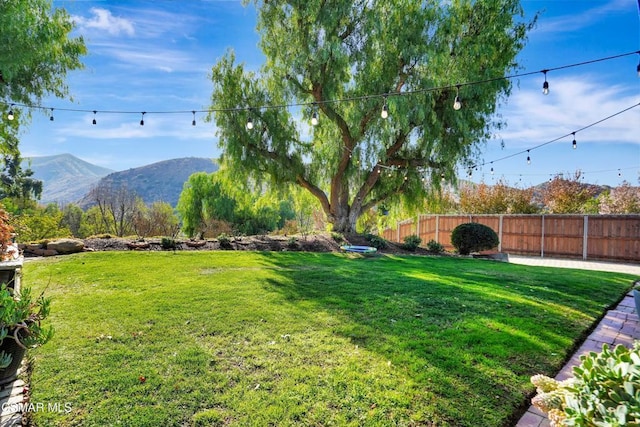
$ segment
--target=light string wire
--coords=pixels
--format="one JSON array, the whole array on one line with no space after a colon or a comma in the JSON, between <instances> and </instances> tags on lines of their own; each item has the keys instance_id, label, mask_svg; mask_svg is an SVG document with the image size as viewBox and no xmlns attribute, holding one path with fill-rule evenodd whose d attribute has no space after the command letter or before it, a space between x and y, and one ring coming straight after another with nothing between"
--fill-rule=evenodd
<instances>
[{"instance_id":1,"label":"light string wire","mask_svg":"<svg viewBox=\"0 0 640 427\"><path fill-rule=\"evenodd\" d=\"M378 98L383 98L395 96L406 96L437 91L448 90L470 86L489 83L502 80L507 80L576 67L612 60L636 54L640 54L640 50L615 55L541 70L515 74L468 82L464 82L442 86L438 86L401 92L389 92L381 94L364 95L330 100L281 104L244 107L199 109L177 110L158 110L154 111L142 110L145 114L182 114L203 113L248 111L254 110L285 109L297 107L306 107L323 104L331 104L361 101ZM0 101L3 105L34 109L89 113L114 114L140 114L141 110L106 110L71 108L60 108L41 105L24 104L7 101Z\"/></svg>"}]
</instances>

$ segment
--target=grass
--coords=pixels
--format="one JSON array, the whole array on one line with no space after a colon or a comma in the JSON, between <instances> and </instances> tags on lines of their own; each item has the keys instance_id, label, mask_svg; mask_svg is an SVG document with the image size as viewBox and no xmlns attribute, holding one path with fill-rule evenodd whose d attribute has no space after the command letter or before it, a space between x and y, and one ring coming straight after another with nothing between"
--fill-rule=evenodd
<instances>
[{"instance_id":1,"label":"grass","mask_svg":"<svg viewBox=\"0 0 640 427\"><path fill-rule=\"evenodd\" d=\"M632 286L631 275L521 266L471 259L392 256L365 258L336 254L224 252L101 252L27 262L22 283L53 297L51 322L57 330L53 340L32 352L31 401L70 407L70 411L44 411L33 414L37 425L76 426L337 425L509 426L534 390L528 379L534 373L554 374L594 322Z\"/></svg>"}]
</instances>

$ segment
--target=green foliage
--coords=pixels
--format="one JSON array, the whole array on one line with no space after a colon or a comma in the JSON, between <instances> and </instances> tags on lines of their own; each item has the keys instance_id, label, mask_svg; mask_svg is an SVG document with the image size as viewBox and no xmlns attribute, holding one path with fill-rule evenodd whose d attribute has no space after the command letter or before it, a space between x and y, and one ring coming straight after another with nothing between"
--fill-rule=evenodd
<instances>
[{"instance_id":1,"label":"green foliage","mask_svg":"<svg viewBox=\"0 0 640 427\"><path fill-rule=\"evenodd\" d=\"M388 243L387 242L383 237L376 235L371 234L367 234L365 237L368 241L373 248L374 246L377 250L384 249L388 247Z\"/></svg>"},{"instance_id":2,"label":"green foliage","mask_svg":"<svg viewBox=\"0 0 640 427\"><path fill-rule=\"evenodd\" d=\"M51 339L53 332L52 327L43 327L42 322L50 313L50 300L42 295L33 299L30 288L23 288L19 294L14 295L15 291L2 284L0 288L0 344L5 340L15 340L19 346L30 348L44 344ZM3 350L0 354L0 368L6 368L12 360Z\"/></svg>"},{"instance_id":3,"label":"green foliage","mask_svg":"<svg viewBox=\"0 0 640 427\"><path fill-rule=\"evenodd\" d=\"M137 235L141 237L158 236L175 236L179 230L179 222L174 210L168 202L155 202L150 206L146 206L140 198L137 203L137 207L132 216L132 226Z\"/></svg>"},{"instance_id":4,"label":"green foliage","mask_svg":"<svg viewBox=\"0 0 640 427\"><path fill-rule=\"evenodd\" d=\"M345 240L344 235L341 233L335 232L331 232L331 236L334 241L338 243L343 243Z\"/></svg>"},{"instance_id":5,"label":"green foliage","mask_svg":"<svg viewBox=\"0 0 640 427\"><path fill-rule=\"evenodd\" d=\"M473 252L477 252L491 249L499 245L499 240L497 235L494 230L484 224L476 223L463 223L454 228L451 235L451 242L461 255L467 255Z\"/></svg>"},{"instance_id":6,"label":"green foliage","mask_svg":"<svg viewBox=\"0 0 640 427\"><path fill-rule=\"evenodd\" d=\"M261 46L266 60L259 72L247 71L231 50L213 66L211 76L213 85L211 118L217 123L219 142L225 161L233 170L234 182L263 182L282 188L292 185L301 187L315 198L335 231L355 232L357 218L380 203L417 205L440 184L440 174L453 181L457 165L474 159L494 128L502 126L493 119L497 103L510 93L511 80L494 78L506 74L517 66L515 58L524 45L529 25L521 21L522 9L518 0L490 1L425 2L416 0L396 2L354 2L350 0L297 2L245 0L256 5ZM256 108L262 105L307 104L301 115L309 118L316 109L320 117L318 126L310 127L311 137L305 136L296 122L298 113L284 108ZM475 85L460 91L466 107L456 112L451 108L457 82L491 80L489 84ZM386 101L390 117L387 121L380 117L381 107ZM333 102L344 98L358 98L359 102ZM254 130L244 128L249 118L254 122ZM390 94L385 98L368 95Z\"/></svg>"},{"instance_id":7,"label":"green foliage","mask_svg":"<svg viewBox=\"0 0 640 427\"><path fill-rule=\"evenodd\" d=\"M52 10L52 0L14 0L0 2L0 99L4 100L0 105L0 114L4 118L10 107L13 111L15 119L11 121L0 119L0 198L10 197L20 199L39 198L42 191L42 182L32 178L33 172L29 169L22 169L20 153L18 148L20 127L26 124L30 115L29 110L23 111L19 105L38 105L43 97L50 95L61 98L66 96L68 92L65 82L66 72L83 67L79 58L87 52L82 38L68 38L74 27L72 17L63 9ZM7 100L18 105L7 105Z\"/></svg>"},{"instance_id":8,"label":"green foliage","mask_svg":"<svg viewBox=\"0 0 640 427\"><path fill-rule=\"evenodd\" d=\"M217 239L221 249L230 250L228 249L233 249L231 242L231 237L226 234L223 233L217 237Z\"/></svg>"},{"instance_id":9,"label":"green foliage","mask_svg":"<svg viewBox=\"0 0 640 427\"><path fill-rule=\"evenodd\" d=\"M162 237L161 242L161 248L164 250L176 250L178 246L177 242L174 238L170 237Z\"/></svg>"},{"instance_id":10,"label":"green foliage","mask_svg":"<svg viewBox=\"0 0 640 427\"><path fill-rule=\"evenodd\" d=\"M444 246L433 239L428 242L426 247L429 252L439 254L444 252Z\"/></svg>"},{"instance_id":11,"label":"green foliage","mask_svg":"<svg viewBox=\"0 0 640 427\"><path fill-rule=\"evenodd\" d=\"M636 341L632 349L619 345L612 349L605 343L600 353L592 352L582 356L580 365L574 368L574 378L560 382L543 375L536 375L531 378L531 382L536 385L538 394L531 400L534 405L549 415L552 425L577 426L612 426L635 425L640 421L640 341Z\"/></svg>"},{"instance_id":12,"label":"green foliage","mask_svg":"<svg viewBox=\"0 0 640 427\"><path fill-rule=\"evenodd\" d=\"M607 309L626 293L635 277L618 273L588 272L576 270L526 266L458 258L398 256L363 258L334 253L224 251L134 252L103 251L34 260L24 270L24 279L38 292L45 288L54 301L55 316L49 318L57 333L51 341L30 353L34 361L30 380L31 402L62 401L73 395L72 413L34 412L34 424L41 426L108 426L122 423L133 426L189 425L195 414L216 420L215 408L228 424L242 426L295 425L376 426L427 425L466 427L502 427L510 425L532 387L527 372L556 372L575 343Z\"/></svg>"},{"instance_id":13,"label":"green foliage","mask_svg":"<svg viewBox=\"0 0 640 427\"><path fill-rule=\"evenodd\" d=\"M409 251L415 251L419 246L421 242L422 241L420 237L414 234L412 235L406 236L404 239L404 243L402 244L402 248Z\"/></svg>"},{"instance_id":14,"label":"green foliage","mask_svg":"<svg viewBox=\"0 0 640 427\"><path fill-rule=\"evenodd\" d=\"M72 235L71 231L64 225L63 217L64 215L55 204L51 204L44 208L38 207L32 210L22 212L21 214L14 216L12 221L17 235L16 238L18 242L30 242L61 237L68 237Z\"/></svg>"},{"instance_id":15,"label":"green foliage","mask_svg":"<svg viewBox=\"0 0 640 427\"><path fill-rule=\"evenodd\" d=\"M289 248L291 250L296 250L300 248L296 237L293 236L289 238L287 242L287 248Z\"/></svg>"}]
</instances>

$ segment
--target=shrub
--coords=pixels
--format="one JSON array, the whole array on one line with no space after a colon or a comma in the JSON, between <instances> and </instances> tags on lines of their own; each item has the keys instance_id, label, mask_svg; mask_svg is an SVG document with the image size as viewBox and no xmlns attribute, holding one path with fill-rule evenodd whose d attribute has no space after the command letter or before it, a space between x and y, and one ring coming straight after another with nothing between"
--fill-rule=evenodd
<instances>
[{"instance_id":1,"label":"shrub","mask_svg":"<svg viewBox=\"0 0 640 427\"><path fill-rule=\"evenodd\" d=\"M427 249L429 252L438 254L444 252L444 246L432 239L427 244Z\"/></svg>"},{"instance_id":2,"label":"shrub","mask_svg":"<svg viewBox=\"0 0 640 427\"><path fill-rule=\"evenodd\" d=\"M299 249L299 246L296 237L290 237L288 240L287 244L287 248L288 248L291 250L295 250Z\"/></svg>"},{"instance_id":3,"label":"shrub","mask_svg":"<svg viewBox=\"0 0 640 427\"><path fill-rule=\"evenodd\" d=\"M421 242L421 238L414 234L405 237L404 242L402 246L403 249L408 250L414 252L419 246Z\"/></svg>"},{"instance_id":4,"label":"shrub","mask_svg":"<svg viewBox=\"0 0 640 427\"><path fill-rule=\"evenodd\" d=\"M331 236L334 241L338 243L341 243L345 241L344 235L338 232L331 232Z\"/></svg>"},{"instance_id":5,"label":"shrub","mask_svg":"<svg viewBox=\"0 0 640 427\"><path fill-rule=\"evenodd\" d=\"M537 395L531 400L534 406L548 414L551 426L569 425L574 426L583 425L596 426L635 425L640 415L640 341L636 341L631 350L619 344L613 351L605 343L600 354L593 352L581 357L581 364L574 368L574 377L561 382L542 375L531 376L531 381L537 388Z\"/></svg>"},{"instance_id":6,"label":"shrub","mask_svg":"<svg viewBox=\"0 0 640 427\"><path fill-rule=\"evenodd\" d=\"M451 242L461 255L467 255L473 252L477 252L494 248L499 245L499 240L497 234L489 227L485 225L477 223L465 223L459 225L452 231L451 238Z\"/></svg>"},{"instance_id":7,"label":"shrub","mask_svg":"<svg viewBox=\"0 0 640 427\"><path fill-rule=\"evenodd\" d=\"M170 237L162 237L161 242L161 248L164 250L176 250L177 248L177 244L176 240Z\"/></svg>"},{"instance_id":8,"label":"shrub","mask_svg":"<svg viewBox=\"0 0 640 427\"><path fill-rule=\"evenodd\" d=\"M374 247L379 250L384 249L388 246L387 241L383 238L379 236L371 234L367 234L365 237L369 242L372 247Z\"/></svg>"},{"instance_id":9,"label":"shrub","mask_svg":"<svg viewBox=\"0 0 640 427\"><path fill-rule=\"evenodd\" d=\"M219 235L217 239L221 248L224 249L232 249L231 240L231 238L226 234L224 233Z\"/></svg>"}]
</instances>

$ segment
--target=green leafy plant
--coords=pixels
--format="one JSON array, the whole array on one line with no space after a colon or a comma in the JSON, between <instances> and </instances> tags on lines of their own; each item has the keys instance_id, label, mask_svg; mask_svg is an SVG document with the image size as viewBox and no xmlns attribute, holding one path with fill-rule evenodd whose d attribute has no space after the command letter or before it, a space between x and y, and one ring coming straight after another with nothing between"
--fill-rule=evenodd
<instances>
[{"instance_id":1,"label":"green leafy plant","mask_svg":"<svg viewBox=\"0 0 640 427\"><path fill-rule=\"evenodd\" d=\"M402 246L403 249L408 250L414 252L419 246L421 242L422 241L420 237L414 234L405 237L404 242Z\"/></svg>"},{"instance_id":2,"label":"green leafy plant","mask_svg":"<svg viewBox=\"0 0 640 427\"><path fill-rule=\"evenodd\" d=\"M377 235L369 234L368 233L365 237L369 242L371 246L376 248L377 249L383 249L387 248L388 244L386 240L382 237Z\"/></svg>"},{"instance_id":3,"label":"green leafy plant","mask_svg":"<svg viewBox=\"0 0 640 427\"><path fill-rule=\"evenodd\" d=\"M287 242L287 248L292 249L290 250L295 250L299 249L299 245L297 241L297 238L292 236L292 237L289 238Z\"/></svg>"},{"instance_id":4,"label":"green leafy plant","mask_svg":"<svg viewBox=\"0 0 640 427\"><path fill-rule=\"evenodd\" d=\"M231 237L224 233L219 235L217 239L221 249L232 249L231 238Z\"/></svg>"},{"instance_id":5,"label":"green leafy plant","mask_svg":"<svg viewBox=\"0 0 640 427\"><path fill-rule=\"evenodd\" d=\"M0 287L0 345L6 340L14 340L18 346L25 349L34 347L44 344L52 337L53 331L52 327L43 327L41 322L48 316L50 309L50 300L42 295L34 299L29 288L24 288L19 294L5 284ZM0 368L4 369L12 362L12 355L3 350L0 353Z\"/></svg>"},{"instance_id":6,"label":"green leafy plant","mask_svg":"<svg viewBox=\"0 0 640 427\"><path fill-rule=\"evenodd\" d=\"M438 254L444 252L444 246L433 239L428 242L426 247L429 252Z\"/></svg>"},{"instance_id":7,"label":"green leafy plant","mask_svg":"<svg viewBox=\"0 0 640 427\"><path fill-rule=\"evenodd\" d=\"M170 237L162 237L161 241L161 245L162 249L167 250L176 250L178 246L176 240Z\"/></svg>"},{"instance_id":8,"label":"green leafy plant","mask_svg":"<svg viewBox=\"0 0 640 427\"><path fill-rule=\"evenodd\" d=\"M494 248L500 243L497 235L494 230L487 226L479 223L463 223L454 228L451 235L451 243L461 255L467 255L473 252L477 252Z\"/></svg>"},{"instance_id":9,"label":"green leafy plant","mask_svg":"<svg viewBox=\"0 0 640 427\"><path fill-rule=\"evenodd\" d=\"M564 381L557 381L543 375L535 375L530 380L537 388L537 395L531 400L534 406L548 414L551 426L605 426L640 425L640 341L636 341L632 349L619 345L612 349L605 343L600 353L591 352L587 355L581 356L581 364L574 368L574 377Z\"/></svg>"},{"instance_id":10,"label":"green leafy plant","mask_svg":"<svg viewBox=\"0 0 640 427\"><path fill-rule=\"evenodd\" d=\"M331 232L331 236L334 241L338 243L341 243L345 241L344 235L342 233L336 232Z\"/></svg>"}]
</instances>

